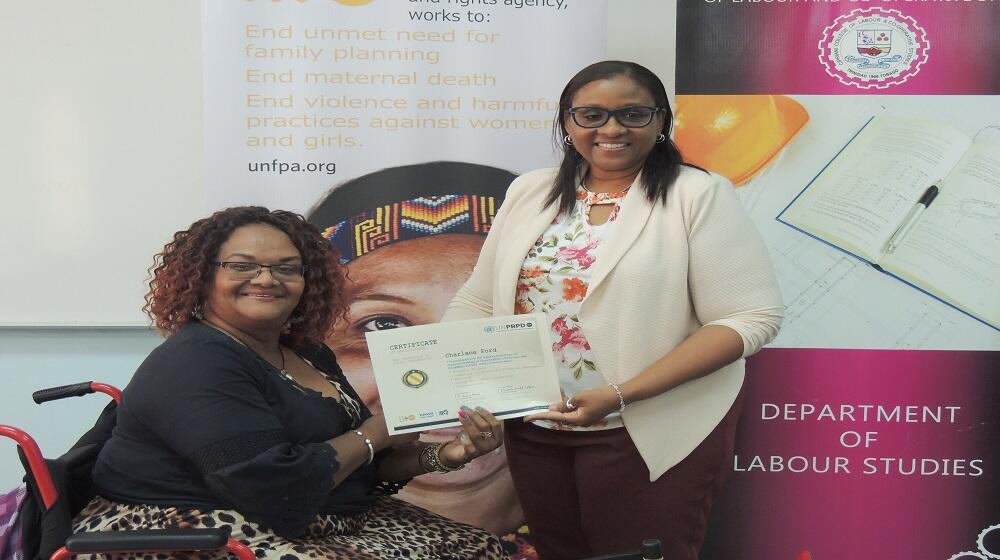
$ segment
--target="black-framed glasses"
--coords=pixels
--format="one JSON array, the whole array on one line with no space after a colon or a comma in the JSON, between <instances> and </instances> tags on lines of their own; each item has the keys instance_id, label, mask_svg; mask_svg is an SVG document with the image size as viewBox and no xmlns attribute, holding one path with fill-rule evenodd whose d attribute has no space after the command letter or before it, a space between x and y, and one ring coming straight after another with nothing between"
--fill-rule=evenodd
<instances>
[{"instance_id":1,"label":"black-framed glasses","mask_svg":"<svg viewBox=\"0 0 1000 560\"><path fill-rule=\"evenodd\" d=\"M279 280L288 281L301 280L308 269L308 266L303 264L283 264L265 265L251 262L235 261L213 261L214 265L227 271L231 279L250 280L257 278L263 269L268 269L272 277Z\"/></svg>"},{"instance_id":2,"label":"black-framed glasses","mask_svg":"<svg viewBox=\"0 0 1000 560\"><path fill-rule=\"evenodd\" d=\"M598 128L603 126L613 117L623 126L629 128L642 128L650 124L655 114L664 109L659 107L637 106L629 106L611 110L599 107L580 106L582 107L572 107L568 111L576 125L585 128Z\"/></svg>"}]
</instances>

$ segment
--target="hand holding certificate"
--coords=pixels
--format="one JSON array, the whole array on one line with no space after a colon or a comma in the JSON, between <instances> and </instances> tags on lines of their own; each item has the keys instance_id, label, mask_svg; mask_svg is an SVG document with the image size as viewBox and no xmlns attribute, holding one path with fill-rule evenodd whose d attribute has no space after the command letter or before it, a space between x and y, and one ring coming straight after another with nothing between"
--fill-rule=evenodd
<instances>
[{"instance_id":1,"label":"hand holding certificate","mask_svg":"<svg viewBox=\"0 0 1000 560\"><path fill-rule=\"evenodd\" d=\"M389 433L398 434L460 425L459 412L461 406L481 407L492 411L497 418L512 418L548 410L549 404L560 400L560 391L545 320L541 313L511 317L478 319L366 333L372 364Z\"/></svg>"}]
</instances>

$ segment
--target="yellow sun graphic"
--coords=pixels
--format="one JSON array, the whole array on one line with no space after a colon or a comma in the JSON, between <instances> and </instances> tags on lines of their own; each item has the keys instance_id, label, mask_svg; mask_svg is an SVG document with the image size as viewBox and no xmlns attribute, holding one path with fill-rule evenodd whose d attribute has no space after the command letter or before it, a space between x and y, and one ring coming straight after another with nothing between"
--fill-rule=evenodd
<instances>
[{"instance_id":1,"label":"yellow sun graphic","mask_svg":"<svg viewBox=\"0 0 1000 560\"><path fill-rule=\"evenodd\" d=\"M808 121L808 115L803 107L793 99L778 95L677 95L674 139L686 161L726 176L737 186L748 181L766 166Z\"/></svg>"},{"instance_id":2,"label":"yellow sun graphic","mask_svg":"<svg viewBox=\"0 0 1000 560\"><path fill-rule=\"evenodd\" d=\"M736 125L740 119L740 114L735 108L728 108L722 109L708 125L708 129L716 133L722 133Z\"/></svg>"}]
</instances>

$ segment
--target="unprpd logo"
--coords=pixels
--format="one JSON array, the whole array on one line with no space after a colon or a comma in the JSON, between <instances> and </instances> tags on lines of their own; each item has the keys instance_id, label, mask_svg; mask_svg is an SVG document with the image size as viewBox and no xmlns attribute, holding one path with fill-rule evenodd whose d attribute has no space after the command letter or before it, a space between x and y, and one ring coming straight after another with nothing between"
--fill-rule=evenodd
<instances>
[{"instance_id":1,"label":"unprpd logo","mask_svg":"<svg viewBox=\"0 0 1000 560\"><path fill-rule=\"evenodd\" d=\"M497 325L487 325L483 327L483 331L489 334L509 331L518 330L530 329L534 328L534 323L530 320L526 321L510 323L505 323Z\"/></svg>"},{"instance_id":2,"label":"unprpd logo","mask_svg":"<svg viewBox=\"0 0 1000 560\"><path fill-rule=\"evenodd\" d=\"M828 74L844 84L863 89L886 89L905 82L918 73L920 68L927 61L930 44L925 31L914 19L897 10L878 8L861 8L840 16L829 26L825 28L819 43L819 59Z\"/></svg>"}]
</instances>

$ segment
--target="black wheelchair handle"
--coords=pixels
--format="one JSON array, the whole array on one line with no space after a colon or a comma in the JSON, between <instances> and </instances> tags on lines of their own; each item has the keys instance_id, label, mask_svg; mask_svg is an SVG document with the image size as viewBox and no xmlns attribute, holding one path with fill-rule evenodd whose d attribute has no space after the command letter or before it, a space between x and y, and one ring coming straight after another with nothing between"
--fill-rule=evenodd
<instances>
[{"instance_id":1,"label":"black wheelchair handle","mask_svg":"<svg viewBox=\"0 0 1000 560\"><path fill-rule=\"evenodd\" d=\"M33 401L37 404L70 397L75 397L87 395L95 392L90 381L85 382L44 389L36 391L32 394Z\"/></svg>"},{"instance_id":2,"label":"black wheelchair handle","mask_svg":"<svg viewBox=\"0 0 1000 560\"><path fill-rule=\"evenodd\" d=\"M229 529L219 528L209 528L205 529L175 529L116 531L105 531L74 534L66 539L66 548L73 554L82 554L98 552L108 553L182 551L188 551L220 548L225 546L230 534Z\"/></svg>"}]
</instances>

